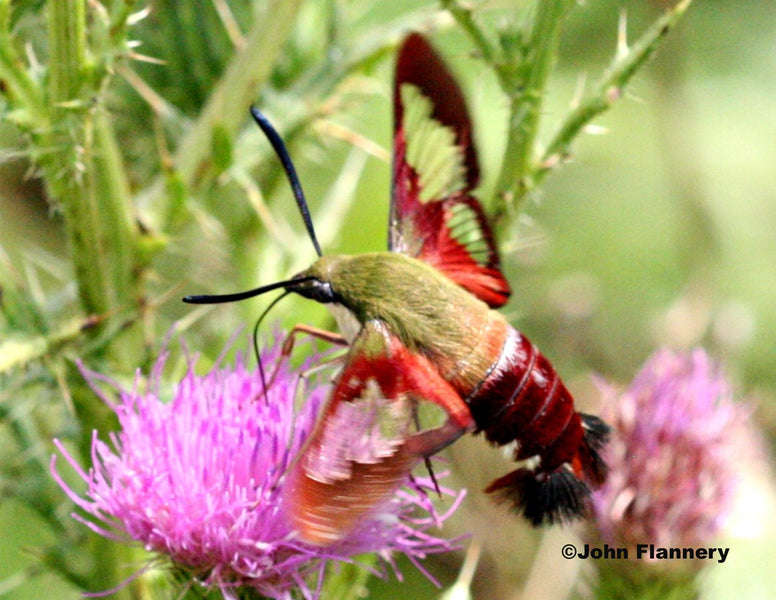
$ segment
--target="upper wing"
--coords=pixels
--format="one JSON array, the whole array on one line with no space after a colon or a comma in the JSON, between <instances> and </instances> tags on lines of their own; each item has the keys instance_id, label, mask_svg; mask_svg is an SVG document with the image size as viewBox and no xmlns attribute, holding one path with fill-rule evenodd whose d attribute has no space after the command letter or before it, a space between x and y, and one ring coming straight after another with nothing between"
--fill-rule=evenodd
<instances>
[{"instance_id":1,"label":"upper wing","mask_svg":"<svg viewBox=\"0 0 776 600\"><path fill-rule=\"evenodd\" d=\"M502 306L508 298L510 289L500 270L499 260L492 233L481 205L471 194L479 180L479 169L472 137L472 126L463 96L454 79L428 42L418 34L412 34L404 41L397 60L394 95L394 150L393 183L390 220L389 249L416 257L430 263L460 285L493 307Z\"/></svg>"},{"instance_id":2,"label":"upper wing","mask_svg":"<svg viewBox=\"0 0 776 600\"><path fill-rule=\"evenodd\" d=\"M330 545L350 532L367 513L390 498L420 460L434 453L474 427L474 422L463 400L425 359L413 356L381 322L368 322L356 339L324 413L284 483L285 511L304 540L317 545ZM416 432L418 403L422 399L441 406L447 416L445 423L437 427Z\"/></svg>"}]
</instances>

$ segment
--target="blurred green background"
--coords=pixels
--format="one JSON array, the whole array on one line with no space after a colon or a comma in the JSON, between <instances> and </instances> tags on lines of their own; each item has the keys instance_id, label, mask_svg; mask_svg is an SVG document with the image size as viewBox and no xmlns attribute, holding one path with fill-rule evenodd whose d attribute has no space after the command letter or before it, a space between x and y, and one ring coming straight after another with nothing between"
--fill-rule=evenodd
<instances>
[{"instance_id":1,"label":"blurred green background","mask_svg":"<svg viewBox=\"0 0 776 600\"><path fill-rule=\"evenodd\" d=\"M515 295L503 312L550 357L584 407L595 408L596 396L591 374L626 383L653 349L664 345L681 350L701 344L725 364L743 395L750 397L770 455L776 430L776 40L776 5L770 1L697 0L618 103L576 142L571 160L549 176L541 189L532 192L522 214L503 230L502 259ZM236 291L286 277L314 258L290 194L266 142L246 117L240 134L213 148L217 165L210 181L183 208L153 192L155 178L209 95L236 43L216 13L220 3L180 3L158 0L130 36L143 42L136 50L166 63L130 62L132 74L120 70L110 89L108 102L141 216L152 231L162 209L174 214L147 277L149 330L159 343L175 319L182 319L188 345L213 359L238 326L250 327L265 301L194 310L178 301L182 294ZM431 2L305 2L267 86L257 92L256 103L284 130L326 252L355 253L385 248L389 188L392 49L387 45L342 77L337 54L398 37L407 28L431 28L430 36L459 77L473 111L484 177L483 197L493 190L504 145L505 104L491 73L473 56L470 40ZM61 216L51 209L40 182L21 151L23 140L7 121L0 126L0 246L55 328L78 313ZM488 478L467 480L466 467L490 456L480 440L468 440L450 455L471 490L459 525L487 538L475 588L476 598L563 598L579 573L555 551L572 532L550 532L544 539L483 502L479 489ZM634 38L658 16L662 3L598 1L578 5L566 25L543 111L542 138L546 140L570 106L581 83L593 85L616 50L618 20L626 10L629 35ZM725 533L732 549L729 564L709 566L705 598L767 598L776 583L772 472L758 467L755 479L766 508L744 535L737 529ZM79 597L78 592L56 576L35 574L36 547L50 543L55 534L21 502L4 492L0 513L0 591L10 598ZM297 322L328 326L327 312L302 300L288 299L274 311L285 327ZM15 33L45 54L45 36L38 28L36 2L16 5ZM406 568L413 592L388 583L374 586L377 597L437 598L437 591ZM522 3L490 2L478 7L477 18L494 26L517 18ZM236 31L245 31L251 20L249 1L229 1ZM11 374L3 378L5 406L36 411L53 404L13 404L9 398L18 382ZM0 428L1 457L12 462L14 446L7 442L10 407ZM453 579L460 565L451 560L430 565L446 584ZM147 99L163 98L167 105L155 115ZM271 228L257 215L265 209L275 223ZM68 356L79 353L78 341L65 349ZM45 457L52 446L36 448Z\"/></svg>"}]
</instances>

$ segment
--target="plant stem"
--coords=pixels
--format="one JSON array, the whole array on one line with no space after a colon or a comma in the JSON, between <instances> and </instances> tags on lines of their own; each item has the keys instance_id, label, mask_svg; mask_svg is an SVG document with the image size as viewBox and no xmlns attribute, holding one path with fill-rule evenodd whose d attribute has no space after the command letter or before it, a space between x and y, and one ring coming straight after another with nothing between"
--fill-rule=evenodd
<instances>
[{"instance_id":1,"label":"plant stem","mask_svg":"<svg viewBox=\"0 0 776 600\"><path fill-rule=\"evenodd\" d=\"M482 30L475 22L472 15L472 9L467 6L462 5L458 0L442 0L442 6L454 17L458 24L470 37L476 46L481 55L482 59L488 64L492 64L496 62L496 52L492 45Z\"/></svg>"},{"instance_id":2,"label":"plant stem","mask_svg":"<svg viewBox=\"0 0 776 600\"><path fill-rule=\"evenodd\" d=\"M532 176L534 169L536 139L541 118L541 110L546 83L555 61L560 31L566 16L575 3L573 0L538 1L534 8L535 12L528 38L524 46L529 52L519 58L524 64L515 70L517 76L510 82L512 87L504 89L510 104L507 144L497 190L502 205L497 210L504 209L503 205L514 204L517 209L524 196L537 185ZM503 76L500 80L504 84Z\"/></svg>"},{"instance_id":3,"label":"plant stem","mask_svg":"<svg viewBox=\"0 0 776 600\"><path fill-rule=\"evenodd\" d=\"M51 195L62 207L81 303L87 314L120 315L134 312L141 298L137 243L139 232L135 224L126 173L110 122L95 88L100 82L91 82L92 67L85 52L85 0L53 0L48 7L49 44L51 57L48 90L50 125L39 160ZM124 369L138 365L142 344L137 327L131 327L128 335L123 335L110 347L112 356Z\"/></svg>"},{"instance_id":4,"label":"plant stem","mask_svg":"<svg viewBox=\"0 0 776 600\"><path fill-rule=\"evenodd\" d=\"M48 26L50 57L50 68L48 84L49 128L41 141L43 150L39 159L50 194L62 207L82 307L89 314L119 316L134 312L141 296L137 244L139 232L134 222L129 189L121 155L99 93L101 81L92 81L94 65L87 60L85 0L53 0L48 3ZM100 539L89 576L91 591L106 589L125 578L124 570L132 561L132 549ZM138 365L143 347L140 328L135 324L107 346L110 356L120 370L126 372ZM132 585L115 592L115 598L132 598ZM109 426L108 421L95 426Z\"/></svg>"},{"instance_id":5,"label":"plant stem","mask_svg":"<svg viewBox=\"0 0 776 600\"><path fill-rule=\"evenodd\" d=\"M48 2L49 28L49 41L51 52L49 87L49 96L56 109L59 102L69 102L78 98L83 85L83 79L85 68L85 9L84 2L79 0L61 0Z\"/></svg>"},{"instance_id":6,"label":"plant stem","mask_svg":"<svg viewBox=\"0 0 776 600\"><path fill-rule=\"evenodd\" d=\"M630 49L625 48L624 38L621 42L626 51L618 53L598 84L596 93L581 103L567 115L545 150L534 177L536 183L540 182L551 168L569 155L571 144L584 127L597 116L611 107L623 94L624 88L635 74L653 55L663 38L668 34L690 5L693 0L683 0L668 10L655 21Z\"/></svg>"}]
</instances>

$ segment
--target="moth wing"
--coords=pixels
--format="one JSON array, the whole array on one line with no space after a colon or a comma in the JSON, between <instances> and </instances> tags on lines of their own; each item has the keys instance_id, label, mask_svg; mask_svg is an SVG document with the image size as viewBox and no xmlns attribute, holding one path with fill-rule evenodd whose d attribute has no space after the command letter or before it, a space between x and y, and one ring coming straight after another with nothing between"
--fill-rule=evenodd
<instances>
[{"instance_id":1,"label":"moth wing","mask_svg":"<svg viewBox=\"0 0 776 600\"><path fill-rule=\"evenodd\" d=\"M394 156L392 194L389 227L389 249L410 255L430 263L460 285L493 307L502 306L507 300L511 291L502 273L492 232L480 203L471 193L479 181L479 167L472 136L472 126L464 98L452 75L428 42L418 34L411 34L400 49L396 67L394 95Z\"/></svg>"},{"instance_id":2,"label":"moth wing","mask_svg":"<svg viewBox=\"0 0 776 600\"><path fill-rule=\"evenodd\" d=\"M324 546L337 542L352 531L366 514L390 499L396 490L404 483L418 462L473 428L473 420L464 402L438 374L430 376L440 388L423 389L431 381L425 370L434 368L420 363L425 359L415 359L381 322L369 322L355 341L323 414L300 456L289 472L284 487L285 510L295 528L307 543ZM441 407L447 420L441 426L418 431L418 405L423 399ZM424 377L424 383L418 385L415 380Z\"/></svg>"}]
</instances>

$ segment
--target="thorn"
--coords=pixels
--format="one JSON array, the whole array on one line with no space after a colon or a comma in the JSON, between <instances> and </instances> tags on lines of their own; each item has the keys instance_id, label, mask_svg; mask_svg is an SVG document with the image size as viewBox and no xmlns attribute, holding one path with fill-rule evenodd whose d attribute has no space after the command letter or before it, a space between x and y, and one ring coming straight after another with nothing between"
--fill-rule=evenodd
<instances>
[{"instance_id":1,"label":"thorn","mask_svg":"<svg viewBox=\"0 0 776 600\"><path fill-rule=\"evenodd\" d=\"M609 129L607 127L594 124L589 124L583 127L583 133L590 135L604 135L609 133Z\"/></svg>"},{"instance_id":2,"label":"thorn","mask_svg":"<svg viewBox=\"0 0 776 600\"><path fill-rule=\"evenodd\" d=\"M165 65L168 63L165 60L132 51L128 52L128 57L131 59L152 64L161 65Z\"/></svg>"},{"instance_id":3,"label":"thorn","mask_svg":"<svg viewBox=\"0 0 776 600\"><path fill-rule=\"evenodd\" d=\"M629 53L629 49L627 41L627 12L624 8L620 14L618 26L616 57L617 60L623 59Z\"/></svg>"},{"instance_id":4,"label":"thorn","mask_svg":"<svg viewBox=\"0 0 776 600\"><path fill-rule=\"evenodd\" d=\"M149 16L151 12L151 7L147 6L141 10L129 15L127 19L127 25L131 26L135 25Z\"/></svg>"},{"instance_id":5,"label":"thorn","mask_svg":"<svg viewBox=\"0 0 776 600\"><path fill-rule=\"evenodd\" d=\"M577 109L580 105L584 95L584 92L586 85L587 74L582 73L578 76L576 85L572 97L570 104L570 108L573 110Z\"/></svg>"},{"instance_id":6,"label":"thorn","mask_svg":"<svg viewBox=\"0 0 776 600\"><path fill-rule=\"evenodd\" d=\"M548 170L553 169L559 165L563 162L563 157L558 153L554 153L541 162L540 167L544 170Z\"/></svg>"}]
</instances>

